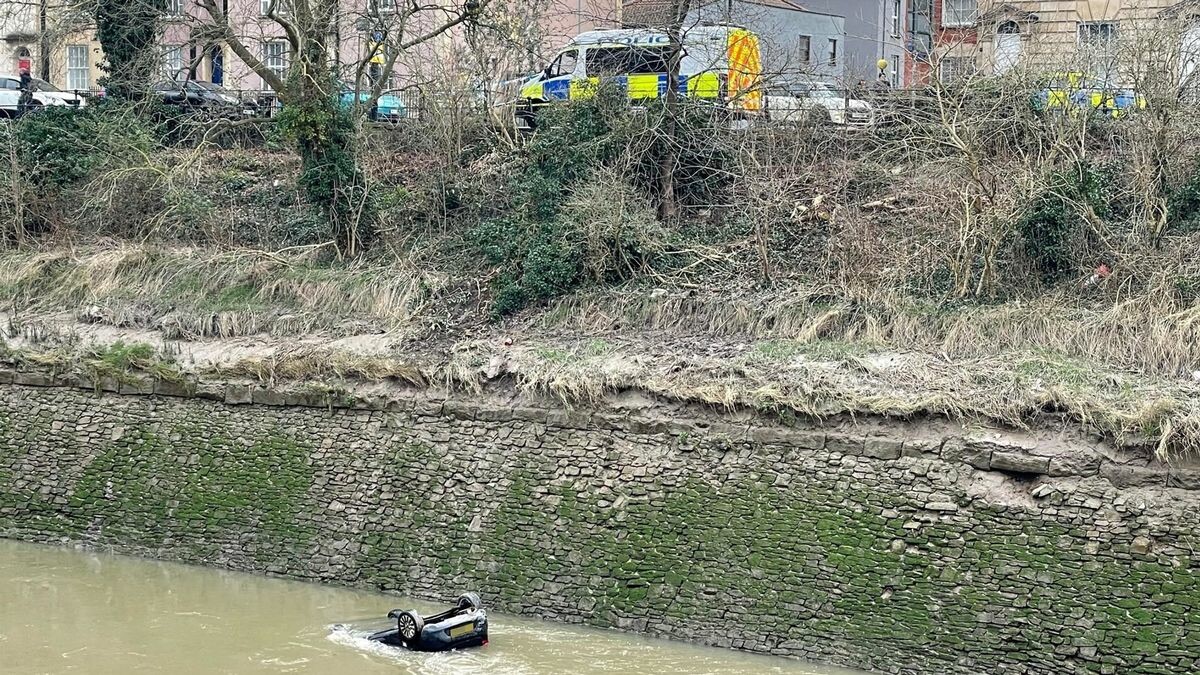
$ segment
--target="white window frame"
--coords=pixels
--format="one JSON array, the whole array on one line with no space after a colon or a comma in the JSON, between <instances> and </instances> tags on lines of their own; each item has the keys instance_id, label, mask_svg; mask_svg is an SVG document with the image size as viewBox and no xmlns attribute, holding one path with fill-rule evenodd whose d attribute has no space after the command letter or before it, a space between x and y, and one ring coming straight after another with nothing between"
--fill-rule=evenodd
<instances>
[{"instance_id":1,"label":"white window frame","mask_svg":"<svg viewBox=\"0 0 1200 675\"><path fill-rule=\"evenodd\" d=\"M831 66L836 67L840 58L839 47L839 40L836 38L828 38L828 42L827 42L829 50L828 63Z\"/></svg>"},{"instance_id":2,"label":"white window frame","mask_svg":"<svg viewBox=\"0 0 1200 675\"><path fill-rule=\"evenodd\" d=\"M1119 39L1119 21L1092 21L1090 22L1079 22L1077 30L1079 44L1086 46L1103 46L1108 47L1115 46ZM1107 28L1107 34L1102 35L1103 31L1097 29Z\"/></svg>"},{"instance_id":3,"label":"white window frame","mask_svg":"<svg viewBox=\"0 0 1200 675\"><path fill-rule=\"evenodd\" d=\"M969 27L975 25L977 19L978 7L977 0L943 0L941 22L942 26L948 28L954 28Z\"/></svg>"},{"instance_id":4,"label":"white window frame","mask_svg":"<svg viewBox=\"0 0 1200 675\"><path fill-rule=\"evenodd\" d=\"M182 17L184 14L183 10L184 0L166 0L165 16L170 17Z\"/></svg>"},{"instance_id":5,"label":"white window frame","mask_svg":"<svg viewBox=\"0 0 1200 675\"><path fill-rule=\"evenodd\" d=\"M286 79L290 54L288 43L282 40L268 40L263 43L263 64L281 79ZM264 79L261 86L265 90L271 90L269 83Z\"/></svg>"},{"instance_id":6,"label":"white window frame","mask_svg":"<svg viewBox=\"0 0 1200 675\"><path fill-rule=\"evenodd\" d=\"M90 72L89 45L67 45L66 49L67 57L67 89L77 91L90 89Z\"/></svg>"},{"instance_id":7,"label":"white window frame","mask_svg":"<svg viewBox=\"0 0 1200 675\"><path fill-rule=\"evenodd\" d=\"M162 66L166 78L174 81L185 66L183 45L173 45L163 45L162 50Z\"/></svg>"},{"instance_id":8,"label":"white window frame","mask_svg":"<svg viewBox=\"0 0 1200 675\"><path fill-rule=\"evenodd\" d=\"M804 64L808 64L812 63L812 35L799 35L797 41L797 49L800 63ZM801 42L804 46L803 51L800 47Z\"/></svg>"},{"instance_id":9,"label":"white window frame","mask_svg":"<svg viewBox=\"0 0 1200 675\"><path fill-rule=\"evenodd\" d=\"M892 28L891 33L892 37L897 38L902 37L903 25L903 13L902 0L894 0L893 7L893 14L891 18L891 22Z\"/></svg>"},{"instance_id":10,"label":"white window frame","mask_svg":"<svg viewBox=\"0 0 1200 675\"><path fill-rule=\"evenodd\" d=\"M290 14L290 5L288 0L259 0L260 4L260 16L269 16L272 5L274 5L276 10L276 15L285 16Z\"/></svg>"},{"instance_id":11,"label":"white window frame","mask_svg":"<svg viewBox=\"0 0 1200 675\"><path fill-rule=\"evenodd\" d=\"M394 13L396 9L396 0L372 0L372 3L377 13L383 14L390 13Z\"/></svg>"},{"instance_id":12,"label":"white window frame","mask_svg":"<svg viewBox=\"0 0 1200 675\"><path fill-rule=\"evenodd\" d=\"M945 83L951 83L967 80L977 72L977 65L974 56L943 56L938 63L938 77L940 82ZM960 72L956 72L956 68L946 68L951 64L964 66Z\"/></svg>"}]
</instances>

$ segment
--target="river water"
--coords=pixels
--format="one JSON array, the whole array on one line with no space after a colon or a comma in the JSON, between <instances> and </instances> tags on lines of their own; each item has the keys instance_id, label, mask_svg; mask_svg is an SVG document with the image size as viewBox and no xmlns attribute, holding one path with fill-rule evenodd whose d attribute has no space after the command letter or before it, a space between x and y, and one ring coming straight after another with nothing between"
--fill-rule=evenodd
<instances>
[{"instance_id":1,"label":"river water","mask_svg":"<svg viewBox=\"0 0 1200 675\"><path fill-rule=\"evenodd\" d=\"M438 610L432 605L379 594L119 556L0 540L0 674L66 673L111 674L142 673L201 674L224 673L286 673L455 675L462 674L515 675L615 673L745 675L759 673L830 675L850 673L792 661L490 613L490 644L482 649L427 655L390 649L363 639L368 632L385 625L386 612L397 607Z\"/></svg>"}]
</instances>

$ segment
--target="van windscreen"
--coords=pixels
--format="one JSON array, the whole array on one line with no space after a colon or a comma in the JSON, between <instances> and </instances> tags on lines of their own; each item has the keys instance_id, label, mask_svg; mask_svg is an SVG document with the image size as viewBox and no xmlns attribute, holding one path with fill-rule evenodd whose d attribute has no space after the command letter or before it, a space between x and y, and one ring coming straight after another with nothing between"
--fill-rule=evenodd
<instances>
[{"instance_id":1,"label":"van windscreen","mask_svg":"<svg viewBox=\"0 0 1200 675\"><path fill-rule=\"evenodd\" d=\"M612 47L590 47L586 56L586 68L588 76L609 76L627 74L651 74L668 72L671 47L638 47L614 46Z\"/></svg>"}]
</instances>

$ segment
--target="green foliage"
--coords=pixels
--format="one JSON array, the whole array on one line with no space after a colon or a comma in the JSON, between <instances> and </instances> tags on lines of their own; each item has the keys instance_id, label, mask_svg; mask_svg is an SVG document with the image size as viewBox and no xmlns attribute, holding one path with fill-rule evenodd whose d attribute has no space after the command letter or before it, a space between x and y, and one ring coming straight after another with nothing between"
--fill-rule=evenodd
<instances>
[{"instance_id":1,"label":"green foliage","mask_svg":"<svg viewBox=\"0 0 1200 675\"><path fill-rule=\"evenodd\" d=\"M37 114L24 116L16 126L18 150L23 165L25 178L36 187L51 185L60 186L76 182L88 176L101 157L100 153L88 151L96 134L96 115L87 111L77 111L64 107L48 107Z\"/></svg>"},{"instance_id":2,"label":"green foliage","mask_svg":"<svg viewBox=\"0 0 1200 675\"><path fill-rule=\"evenodd\" d=\"M1051 175L1048 188L1035 200L1031 208L1019 221L1018 227L1023 239L1026 252L1035 263L1043 283L1052 284L1060 282L1079 269L1076 251L1087 230L1087 219L1093 217L1103 220L1113 217L1118 205L1113 195L1117 177L1116 169L1113 165L1097 166L1085 161Z\"/></svg>"},{"instance_id":3,"label":"green foliage","mask_svg":"<svg viewBox=\"0 0 1200 675\"><path fill-rule=\"evenodd\" d=\"M108 73L101 83L106 89L107 95L117 100L138 99L159 64L158 43L162 20L166 10L166 0L98 0L95 5L96 38L100 43L106 60L100 67Z\"/></svg>"},{"instance_id":4,"label":"green foliage","mask_svg":"<svg viewBox=\"0 0 1200 675\"><path fill-rule=\"evenodd\" d=\"M33 115L24 116L16 124L16 140L23 176L30 186L39 190L51 187L64 187L85 180L97 169L137 151L146 151L152 146L147 130L124 110L113 106L100 106L78 110L63 106L46 108Z\"/></svg>"},{"instance_id":5,"label":"green foliage","mask_svg":"<svg viewBox=\"0 0 1200 675\"><path fill-rule=\"evenodd\" d=\"M541 130L513 160L515 168L498 215L479 224L469 237L484 258L500 270L492 285L494 318L507 315L528 305L557 297L587 282L611 283L629 278L638 266L648 265L663 237L653 241L647 234L656 228L649 204L612 166L618 161L629 157L631 141L639 128L636 118L630 115L622 93L602 90L594 99L556 106L543 114L539 125Z\"/></svg>"},{"instance_id":6,"label":"green foliage","mask_svg":"<svg viewBox=\"0 0 1200 675\"><path fill-rule=\"evenodd\" d=\"M1168 197L1167 212L1168 228L1171 233L1186 234L1200 232L1200 166L1197 166L1184 184L1171 191Z\"/></svg>"},{"instance_id":7,"label":"green foliage","mask_svg":"<svg viewBox=\"0 0 1200 675\"><path fill-rule=\"evenodd\" d=\"M317 208L327 224L340 254L355 255L370 245L376 234L377 206L367 188L366 177L358 163L356 128L350 113L339 105L337 99L318 92L286 105L279 116L278 125L282 132L295 143L302 160L302 169L298 183L308 202ZM326 91L334 91L331 81Z\"/></svg>"}]
</instances>

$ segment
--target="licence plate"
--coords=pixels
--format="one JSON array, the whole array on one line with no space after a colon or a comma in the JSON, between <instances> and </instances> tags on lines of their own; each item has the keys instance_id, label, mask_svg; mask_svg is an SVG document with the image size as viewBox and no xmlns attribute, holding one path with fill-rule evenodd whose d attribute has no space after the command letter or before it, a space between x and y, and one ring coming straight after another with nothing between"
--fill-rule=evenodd
<instances>
[{"instance_id":1,"label":"licence plate","mask_svg":"<svg viewBox=\"0 0 1200 675\"><path fill-rule=\"evenodd\" d=\"M449 635L451 638L455 638L472 633L475 628L475 623L469 623L454 627L449 630Z\"/></svg>"}]
</instances>

